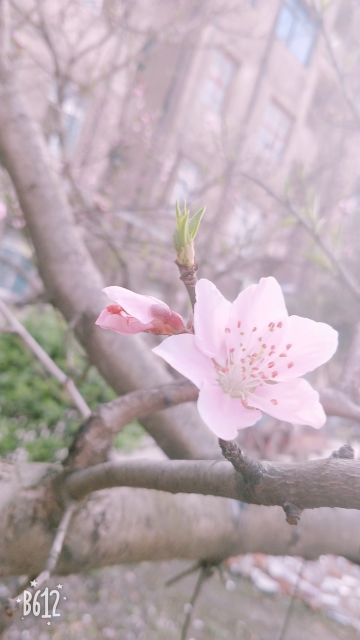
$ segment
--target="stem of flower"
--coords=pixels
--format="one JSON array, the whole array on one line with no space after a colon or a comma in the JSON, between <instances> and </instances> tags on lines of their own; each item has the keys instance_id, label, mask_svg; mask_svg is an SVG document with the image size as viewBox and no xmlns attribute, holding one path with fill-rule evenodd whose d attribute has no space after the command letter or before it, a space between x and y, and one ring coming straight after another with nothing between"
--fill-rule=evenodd
<instances>
[{"instance_id":1,"label":"stem of flower","mask_svg":"<svg viewBox=\"0 0 360 640\"><path fill-rule=\"evenodd\" d=\"M197 276L196 274L199 266L195 263L190 267L182 264L177 261L175 261L178 267L180 274L180 278L184 284L188 293L191 304L193 310L196 301L195 288L197 280Z\"/></svg>"},{"instance_id":2,"label":"stem of flower","mask_svg":"<svg viewBox=\"0 0 360 640\"><path fill-rule=\"evenodd\" d=\"M244 481L249 485L255 486L261 479L263 474L263 468L261 463L251 459L246 456L235 441L227 441L219 438L219 444L223 455L233 466L236 471L242 474Z\"/></svg>"}]
</instances>

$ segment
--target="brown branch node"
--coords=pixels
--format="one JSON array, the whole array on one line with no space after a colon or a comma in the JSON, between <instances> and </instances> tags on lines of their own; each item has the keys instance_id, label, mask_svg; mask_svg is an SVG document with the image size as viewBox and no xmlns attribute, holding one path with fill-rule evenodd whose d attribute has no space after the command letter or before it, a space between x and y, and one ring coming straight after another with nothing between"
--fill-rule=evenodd
<instances>
[{"instance_id":1,"label":"brown branch node","mask_svg":"<svg viewBox=\"0 0 360 640\"><path fill-rule=\"evenodd\" d=\"M262 478L264 470L262 464L257 461L251 459L244 454L238 444L234 441L227 441L219 438L219 444L223 455L233 466L236 471L242 475L245 482L251 486L255 486Z\"/></svg>"},{"instance_id":2,"label":"brown branch node","mask_svg":"<svg viewBox=\"0 0 360 640\"><path fill-rule=\"evenodd\" d=\"M343 444L338 450L336 450L332 453L330 457L332 458L353 459L354 459L355 455L355 453L353 447L348 443Z\"/></svg>"},{"instance_id":3,"label":"brown branch node","mask_svg":"<svg viewBox=\"0 0 360 640\"><path fill-rule=\"evenodd\" d=\"M197 281L197 274L198 266L195 262L192 266L187 266L182 264L176 260L175 262L179 270L180 274L180 278L184 284L188 293L192 306L194 307L196 300L195 292L195 288Z\"/></svg>"},{"instance_id":4,"label":"brown branch node","mask_svg":"<svg viewBox=\"0 0 360 640\"><path fill-rule=\"evenodd\" d=\"M291 525L296 525L299 523L302 512L302 509L290 502L286 502L283 506L283 509L285 513L287 523Z\"/></svg>"}]
</instances>

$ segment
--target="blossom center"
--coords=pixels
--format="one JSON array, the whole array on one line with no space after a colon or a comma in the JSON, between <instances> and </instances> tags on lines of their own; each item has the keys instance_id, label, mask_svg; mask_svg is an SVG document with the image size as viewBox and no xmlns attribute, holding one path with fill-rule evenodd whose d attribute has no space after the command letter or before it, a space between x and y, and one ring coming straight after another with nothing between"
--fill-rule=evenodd
<instances>
[{"instance_id":1,"label":"blossom center","mask_svg":"<svg viewBox=\"0 0 360 640\"><path fill-rule=\"evenodd\" d=\"M213 359L213 363L217 373L217 380L223 391L234 398L240 398L245 404L249 394L253 393L258 387L276 383L280 368L292 368L294 364L290 357L292 344L283 345L283 322L270 322L260 336L256 326L245 332L241 330L241 322L239 321L235 330L228 327L225 328L227 351L225 363L219 363Z\"/></svg>"}]
</instances>

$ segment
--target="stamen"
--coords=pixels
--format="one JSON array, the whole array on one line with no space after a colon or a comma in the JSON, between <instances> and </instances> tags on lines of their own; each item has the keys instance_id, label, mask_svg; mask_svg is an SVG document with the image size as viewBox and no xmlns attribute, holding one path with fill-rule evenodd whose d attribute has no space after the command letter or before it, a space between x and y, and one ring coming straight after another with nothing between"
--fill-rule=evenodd
<instances>
[{"instance_id":1,"label":"stamen","mask_svg":"<svg viewBox=\"0 0 360 640\"><path fill-rule=\"evenodd\" d=\"M287 367L290 369L291 368L295 365L293 364L295 363L292 362L288 363Z\"/></svg>"},{"instance_id":2,"label":"stamen","mask_svg":"<svg viewBox=\"0 0 360 640\"><path fill-rule=\"evenodd\" d=\"M278 405L278 400L276 399L271 399L271 403L274 405Z\"/></svg>"}]
</instances>

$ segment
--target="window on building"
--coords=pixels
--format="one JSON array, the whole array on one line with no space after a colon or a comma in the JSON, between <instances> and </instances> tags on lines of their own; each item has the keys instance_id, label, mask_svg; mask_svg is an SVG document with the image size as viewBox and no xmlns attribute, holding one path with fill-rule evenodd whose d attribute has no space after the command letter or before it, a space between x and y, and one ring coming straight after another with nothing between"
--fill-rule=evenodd
<instances>
[{"instance_id":1,"label":"window on building","mask_svg":"<svg viewBox=\"0 0 360 640\"><path fill-rule=\"evenodd\" d=\"M70 82L65 88L61 105L58 101L55 90L50 91L50 101L53 109L60 110L61 125L64 144L67 150L72 150L75 146L79 136L83 122L84 116L84 99L76 85ZM55 129L50 132L48 138L49 146L54 155L59 155L61 148L61 137L59 131Z\"/></svg>"},{"instance_id":2,"label":"window on building","mask_svg":"<svg viewBox=\"0 0 360 640\"><path fill-rule=\"evenodd\" d=\"M253 203L245 199L241 199L236 202L227 226L227 231L235 241L243 240L250 237L253 239L259 236L263 226L261 223L262 218L262 214L259 208Z\"/></svg>"},{"instance_id":3,"label":"window on building","mask_svg":"<svg viewBox=\"0 0 360 640\"><path fill-rule=\"evenodd\" d=\"M257 147L262 158L271 162L278 162L283 155L289 139L293 122L293 118L279 105L273 101L268 106L265 111L263 121L258 134Z\"/></svg>"},{"instance_id":4,"label":"window on building","mask_svg":"<svg viewBox=\"0 0 360 640\"><path fill-rule=\"evenodd\" d=\"M14 296L19 298L31 290L30 281L34 274L34 269L30 259L27 255L23 247L20 243L13 241L11 237L5 236L0 247L0 295L4 294L9 297Z\"/></svg>"},{"instance_id":5,"label":"window on building","mask_svg":"<svg viewBox=\"0 0 360 640\"><path fill-rule=\"evenodd\" d=\"M193 192L198 188L201 181L201 172L199 166L187 158L183 158L178 162L170 198L172 203L178 202L182 203L190 200Z\"/></svg>"},{"instance_id":6,"label":"window on building","mask_svg":"<svg viewBox=\"0 0 360 640\"><path fill-rule=\"evenodd\" d=\"M317 23L301 0L285 0L279 13L276 28L276 36L285 43L287 47L300 62L305 65L308 63L315 43L318 27Z\"/></svg>"},{"instance_id":7,"label":"window on building","mask_svg":"<svg viewBox=\"0 0 360 640\"><path fill-rule=\"evenodd\" d=\"M84 111L83 99L75 87L70 86L65 93L65 96L62 105L63 124L66 141L66 145L71 148L75 145L79 135L83 120Z\"/></svg>"},{"instance_id":8,"label":"window on building","mask_svg":"<svg viewBox=\"0 0 360 640\"><path fill-rule=\"evenodd\" d=\"M202 103L217 113L220 113L224 105L225 99L236 72L237 66L230 56L218 49L212 50L204 82L201 91Z\"/></svg>"}]
</instances>

